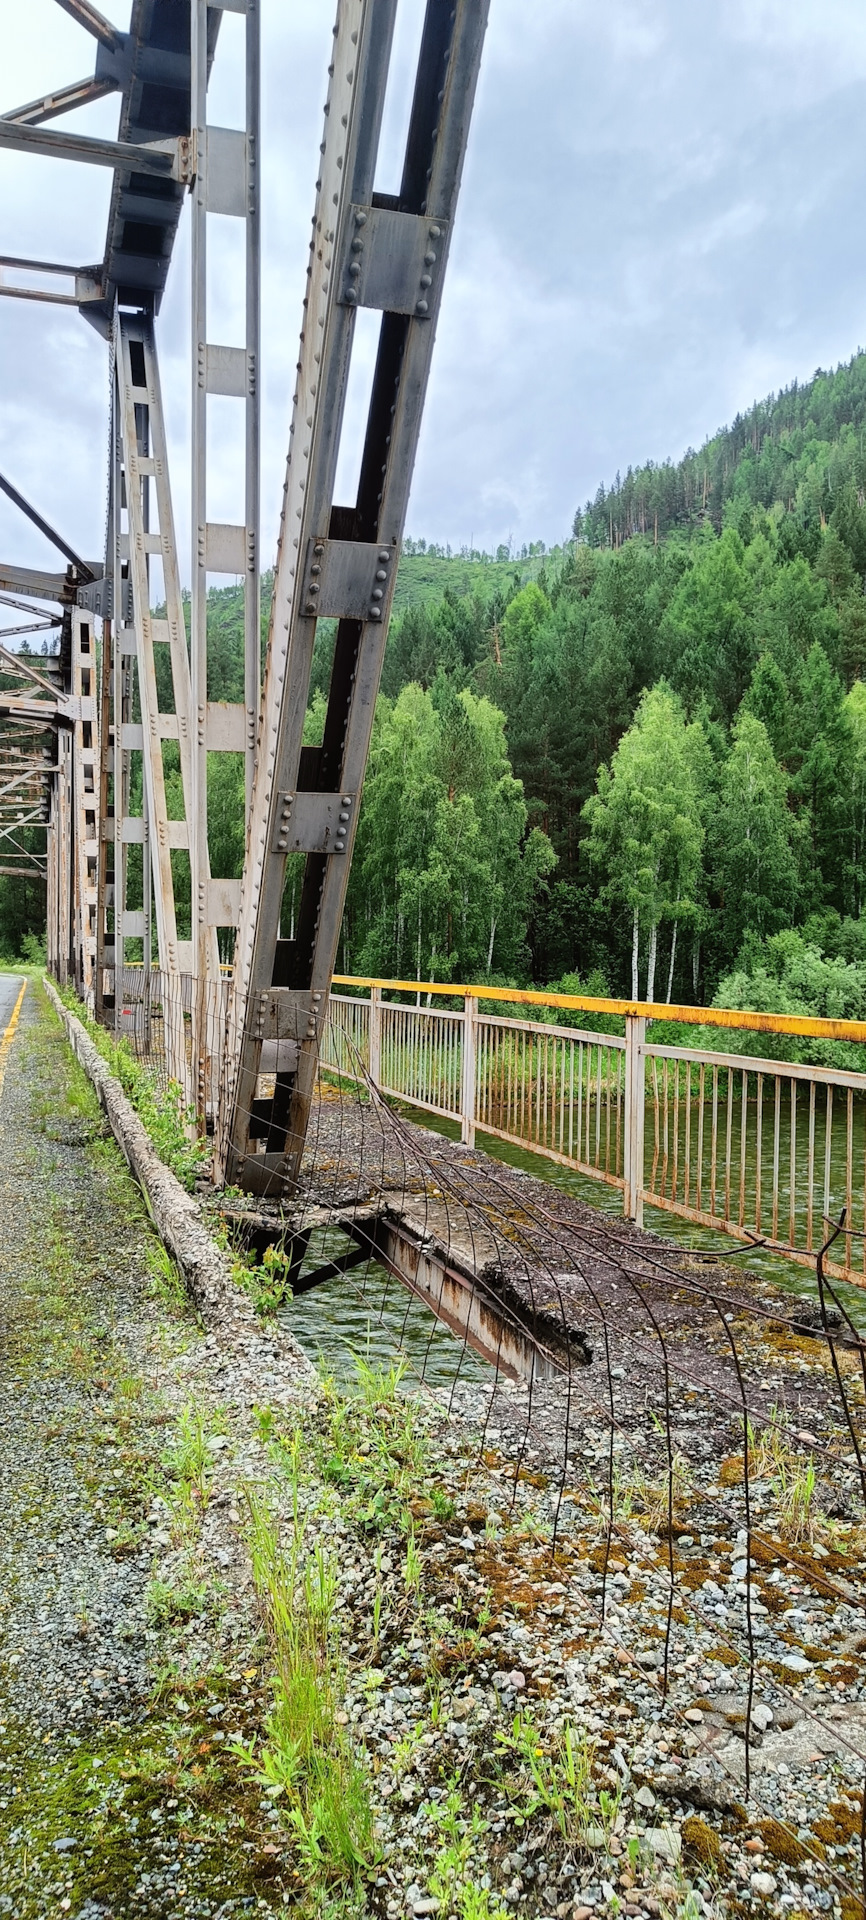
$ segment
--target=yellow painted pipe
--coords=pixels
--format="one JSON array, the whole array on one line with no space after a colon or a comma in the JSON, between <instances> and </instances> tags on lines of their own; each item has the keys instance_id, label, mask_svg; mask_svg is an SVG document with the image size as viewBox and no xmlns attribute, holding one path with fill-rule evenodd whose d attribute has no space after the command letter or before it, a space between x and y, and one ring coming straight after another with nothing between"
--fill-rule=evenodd
<instances>
[{"instance_id":1,"label":"yellow painted pipe","mask_svg":"<svg viewBox=\"0 0 866 1920\"><path fill-rule=\"evenodd\" d=\"M333 985L384 989L406 993L457 997L469 996L482 1000L625 1016L629 1015L693 1025L702 1025L792 1036L844 1040L866 1044L866 1021L821 1018L679 1005L565 994L555 994L506 987L391 980L369 977L345 976L334 974Z\"/></svg>"}]
</instances>

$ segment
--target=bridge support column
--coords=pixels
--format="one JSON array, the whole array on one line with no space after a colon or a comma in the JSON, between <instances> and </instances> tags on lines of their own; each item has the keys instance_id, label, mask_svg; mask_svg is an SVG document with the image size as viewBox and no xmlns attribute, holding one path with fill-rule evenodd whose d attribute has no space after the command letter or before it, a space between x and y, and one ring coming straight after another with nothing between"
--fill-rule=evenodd
<instances>
[{"instance_id":1,"label":"bridge support column","mask_svg":"<svg viewBox=\"0 0 866 1920\"><path fill-rule=\"evenodd\" d=\"M376 162L392 52L396 0L339 0L318 181L289 458L271 612L267 667L243 880L218 1128L218 1166L222 1176L263 1194L291 1191L297 1181L316 1078L319 1043L336 958L395 579L487 17L488 0L428 0L398 194L375 191ZM353 501L339 505L334 498L357 313L364 307L382 316L357 492ZM307 745L303 736L318 618L338 623L321 745ZM305 870L292 940L280 937L287 859L302 853ZM262 1047L283 1031L298 1044L292 1065L278 1069L273 1093L262 1085Z\"/></svg>"}]
</instances>

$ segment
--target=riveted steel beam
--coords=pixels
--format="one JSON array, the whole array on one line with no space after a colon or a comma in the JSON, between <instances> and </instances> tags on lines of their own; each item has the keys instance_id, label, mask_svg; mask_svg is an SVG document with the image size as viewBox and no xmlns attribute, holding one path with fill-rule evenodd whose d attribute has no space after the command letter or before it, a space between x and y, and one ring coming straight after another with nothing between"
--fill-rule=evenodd
<instances>
[{"instance_id":1,"label":"riveted steel beam","mask_svg":"<svg viewBox=\"0 0 866 1920\"><path fill-rule=\"evenodd\" d=\"M10 500L66 558L83 580L90 579L94 577L89 567L76 553L64 539L24 497L6 477L0 474L0 489Z\"/></svg>"},{"instance_id":2,"label":"riveted steel beam","mask_svg":"<svg viewBox=\"0 0 866 1920\"><path fill-rule=\"evenodd\" d=\"M40 126L28 126L0 120L0 151L18 151L44 157L84 163L116 170L121 167L146 175L188 184L194 176L194 165L191 140L183 137L141 146L48 130Z\"/></svg>"},{"instance_id":3,"label":"riveted steel beam","mask_svg":"<svg viewBox=\"0 0 866 1920\"><path fill-rule=\"evenodd\" d=\"M224 1176L262 1194L289 1189L297 1180L339 933L401 539L487 16L488 0L428 0L411 110L400 193L386 200L373 189L397 0L341 0L335 31L269 638L265 689L228 1020L229 1032L218 1128L218 1163ZM383 314L357 497L351 507L334 504L334 488L357 309L367 304ZM311 757L302 740L317 619L330 610L339 621L322 745ZM276 994L288 994L296 1021L297 1067L262 1087L263 1010ZM295 845L307 855L293 939L279 937L287 857Z\"/></svg>"},{"instance_id":4,"label":"riveted steel beam","mask_svg":"<svg viewBox=\"0 0 866 1920\"><path fill-rule=\"evenodd\" d=\"M90 76L49 93L29 103L0 115L0 120L23 126L38 126L51 119L103 98L108 94L119 90L119 81L112 76L101 78Z\"/></svg>"},{"instance_id":5,"label":"riveted steel beam","mask_svg":"<svg viewBox=\"0 0 866 1920\"><path fill-rule=\"evenodd\" d=\"M117 51L123 43L124 36L91 4L91 0L57 0L57 4L98 41L103 46L112 52Z\"/></svg>"}]
</instances>

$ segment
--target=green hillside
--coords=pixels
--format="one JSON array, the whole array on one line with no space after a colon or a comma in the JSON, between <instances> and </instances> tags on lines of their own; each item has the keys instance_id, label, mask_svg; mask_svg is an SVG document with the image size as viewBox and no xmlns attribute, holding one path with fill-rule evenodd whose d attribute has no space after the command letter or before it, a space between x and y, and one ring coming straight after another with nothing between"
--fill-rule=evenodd
<instances>
[{"instance_id":1,"label":"green hillside","mask_svg":"<svg viewBox=\"0 0 866 1920\"><path fill-rule=\"evenodd\" d=\"M394 599L394 613L402 613L408 606L430 604L441 598L447 590L459 597L474 595L487 600L506 594L536 578L542 569L560 566L564 550L558 546L548 551L542 541L513 553L503 546L493 556L477 550L462 549L457 553L432 543L409 538L405 541L399 564Z\"/></svg>"},{"instance_id":2,"label":"green hillside","mask_svg":"<svg viewBox=\"0 0 866 1920\"><path fill-rule=\"evenodd\" d=\"M344 971L550 983L563 979L666 998L861 1015L866 1007L866 355L762 402L681 462L635 468L576 516L574 538L563 548L457 554L411 539L401 560L340 955ZM241 595L229 587L210 596L210 696L237 700L242 690ZM244 848L241 768L225 755L212 762L211 833L218 869L237 872ZM333 623L321 623L316 645L307 739L320 737L333 643ZM289 867L284 919L291 926L299 875ZM11 932L0 892L0 941L21 937Z\"/></svg>"},{"instance_id":3,"label":"green hillside","mask_svg":"<svg viewBox=\"0 0 866 1920\"><path fill-rule=\"evenodd\" d=\"M866 353L860 352L832 373L819 369L808 384L796 383L758 403L708 439L698 453L690 448L679 462L648 463L618 475L609 490L602 483L594 499L576 513L573 532L593 546L617 546L637 534L659 539L676 529L693 530L708 522L719 532L729 512L758 505L768 509L777 504L822 524L832 510L840 489L853 477L859 490L865 473L863 435L866 424Z\"/></svg>"}]
</instances>

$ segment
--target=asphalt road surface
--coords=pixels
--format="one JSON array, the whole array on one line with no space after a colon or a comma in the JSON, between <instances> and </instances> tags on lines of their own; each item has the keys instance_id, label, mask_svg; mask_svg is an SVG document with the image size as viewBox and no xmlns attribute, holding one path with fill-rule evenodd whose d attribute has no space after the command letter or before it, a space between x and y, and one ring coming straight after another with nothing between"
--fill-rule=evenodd
<instances>
[{"instance_id":1,"label":"asphalt road surface","mask_svg":"<svg viewBox=\"0 0 866 1920\"><path fill-rule=\"evenodd\" d=\"M23 983L23 977L0 972L0 1043L4 1038L6 1029L12 1017Z\"/></svg>"}]
</instances>

